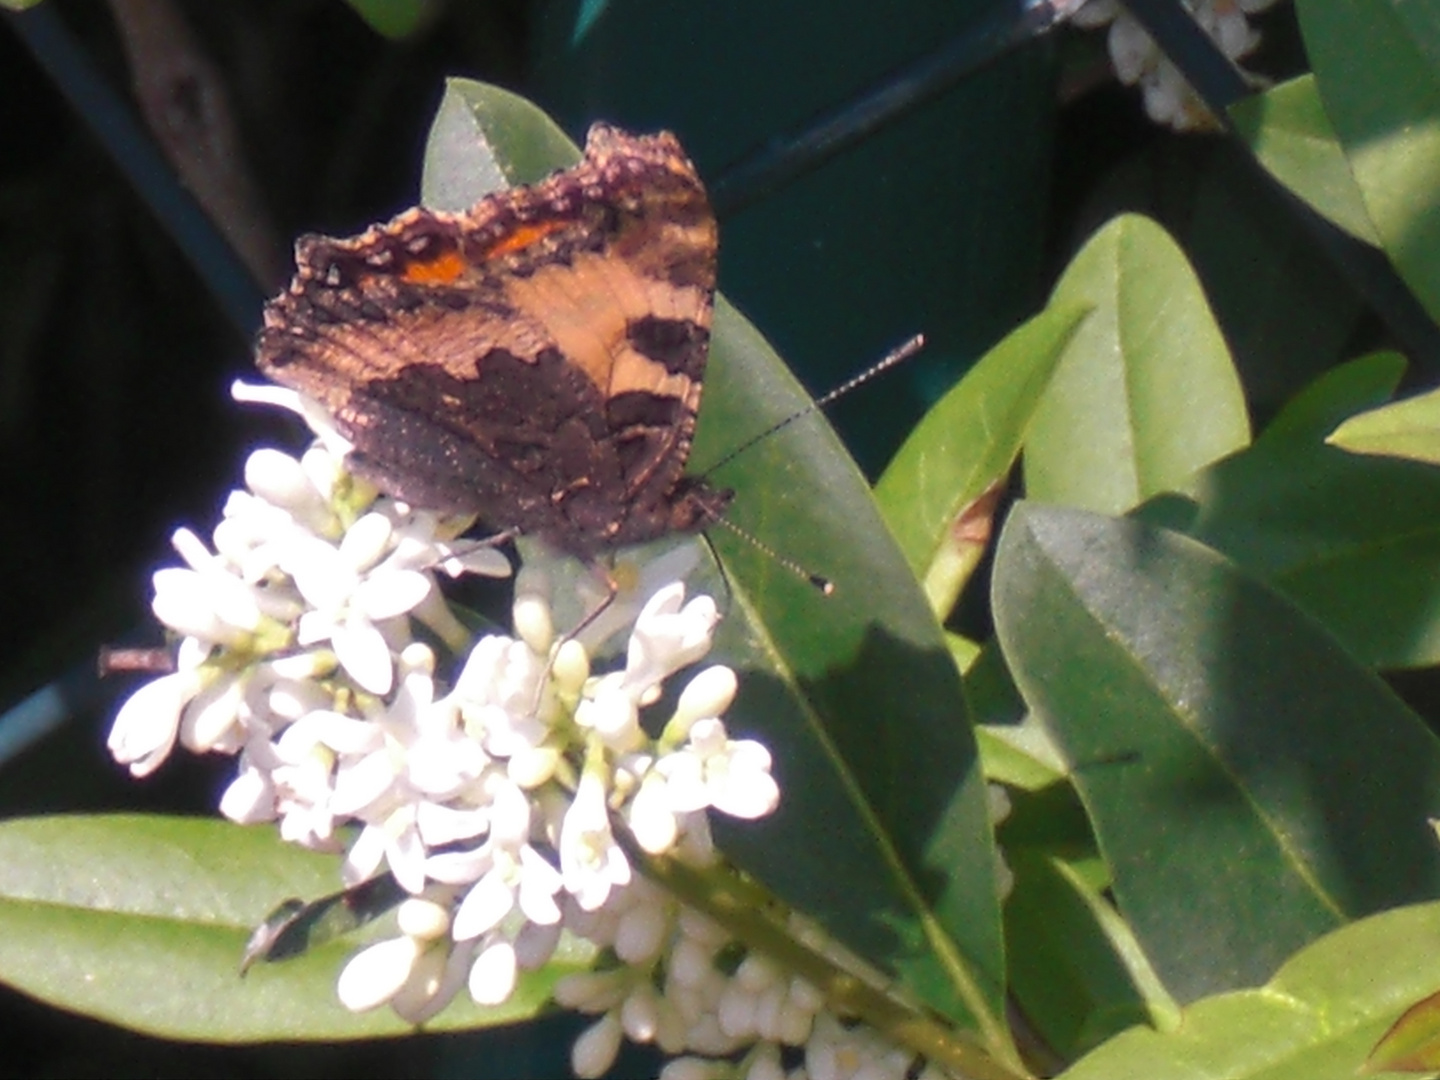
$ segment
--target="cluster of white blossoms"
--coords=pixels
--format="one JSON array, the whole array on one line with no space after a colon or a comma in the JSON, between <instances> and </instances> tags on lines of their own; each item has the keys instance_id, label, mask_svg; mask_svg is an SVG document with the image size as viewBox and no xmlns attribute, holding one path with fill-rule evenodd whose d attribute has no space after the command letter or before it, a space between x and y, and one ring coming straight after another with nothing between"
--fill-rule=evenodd
<instances>
[{"instance_id":1,"label":"cluster of white blossoms","mask_svg":"<svg viewBox=\"0 0 1440 1080\"><path fill-rule=\"evenodd\" d=\"M1108 24L1107 46L1118 78L1126 85L1138 85L1142 91L1146 112L1154 122L1182 131L1215 130L1216 120L1187 81L1136 19L1125 10L1119 0L1087 0L1070 16L1076 27L1095 28ZM1197 23L1229 59L1237 62L1257 48L1261 36L1246 18L1270 7L1276 0L1180 0Z\"/></svg>"},{"instance_id":2,"label":"cluster of white blossoms","mask_svg":"<svg viewBox=\"0 0 1440 1080\"><path fill-rule=\"evenodd\" d=\"M344 853L341 876L352 886L388 871L408 895L396 911L399 935L361 949L339 975L337 996L354 1011L386 1006L416 1025L439 1013L463 987L481 1005L509 999L520 975L553 959L564 935L587 942L595 969L560 980L556 1001L601 1018L576 1042L571 1059L579 1076L599 1076L613 1063L623 1034L672 1055L663 1077L829 1080L912 1076L913 1057L863 1026L836 1020L817 990L746 949L716 924L637 873L630 853L675 858L697 868L716 865L706 811L752 820L772 812L780 798L767 749L755 741L731 739L721 718L738 690L733 670L713 664L688 678L658 736L641 727L668 679L707 655L719 617L714 601L673 580L644 596L619 670L594 676L586 648L574 637L557 638L545 596L520 584L513 608L515 636L491 634L474 641L440 594L440 575L509 575L509 561L492 546L460 537L472 520L424 512L383 496L342 468L348 446L311 402L280 388L237 387L236 396L284 406L304 415L321 439L299 459L268 448L250 455L243 490L230 494L210 545L183 528L173 542L185 565L156 572L153 612L179 639L174 670L142 686L121 706L109 738L111 753L138 777L156 770L175 747L236 755L238 772L221 799L221 812L238 823L275 822L287 841ZM432 640L454 659L458 673L445 688ZM804 1064L781 1064L784 1047Z\"/></svg>"}]
</instances>

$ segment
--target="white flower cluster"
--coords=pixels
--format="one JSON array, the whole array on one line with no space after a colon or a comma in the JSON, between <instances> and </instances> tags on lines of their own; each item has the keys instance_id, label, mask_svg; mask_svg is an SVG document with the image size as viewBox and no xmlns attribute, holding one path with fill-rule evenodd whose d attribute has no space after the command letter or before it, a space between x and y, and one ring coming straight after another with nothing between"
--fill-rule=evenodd
<instances>
[{"instance_id":1,"label":"white flower cluster","mask_svg":"<svg viewBox=\"0 0 1440 1080\"><path fill-rule=\"evenodd\" d=\"M761 817L779 802L767 752L756 742L729 740L720 718L737 690L730 668L709 666L689 681L660 737L651 739L639 724L639 709L658 700L663 681L707 652L718 613L705 595L685 602L683 586L675 582L651 596L636 621L623 670L592 679L584 649L572 639L562 643L552 662L548 608L535 596L518 598L515 615L521 638L489 635L476 644L449 694L436 696L430 650L412 644L401 655L399 687L391 704L363 719L320 717L337 734L317 737L332 765L325 800L331 811L366 826L346 855L345 879L365 881L384 863L414 898L400 912L401 938L372 945L355 957L340 978L340 999L357 1011L388 1002L400 1015L418 1023L442 1008L464 982L477 1002L496 1005L511 996L517 973L548 961L563 930L590 912L613 909L618 890L634 882L633 869L612 828L622 821L637 845L653 855L686 850L695 860L712 858L705 810L711 806L742 817Z\"/></svg>"},{"instance_id":2,"label":"white flower cluster","mask_svg":"<svg viewBox=\"0 0 1440 1080\"><path fill-rule=\"evenodd\" d=\"M564 977L554 988L557 1003L601 1017L576 1040L570 1064L578 1077L599 1077L613 1064L622 1035L640 1043L653 1043L672 1058L660 1072L660 1080L939 1080L951 1075L931 1063L918 1064L914 1052L897 1046L863 1023L844 1022L829 1009L820 990L759 953L751 952L707 916L683 905L643 878L637 878L602 909L571 921L572 930L604 948L617 961L612 968ZM865 966L792 915L790 930L844 969L859 971ZM800 1062L786 1069L787 1051Z\"/></svg>"},{"instance_id":3,"label":"white flower cluster","mask_svg":"<svg viewBox=\"0 0 1440 1080\"><path fill-rule=\"evenodd\" d=\"M299 460L274 449L252 453L244 470L248 490L231 493L213 535L213 552L189 529L178 530L171 540L186 565L156 572L152 608L158 619L180 637L175 671L145 685L121 707L107 743L114 757L141 778L160 766L179 739L189 750L240 753L243 761L271 772L280 764L270 740L286 729L292 743L315 724L316 711L329 704L340 682L325 683L335 675L367 696L386 696L396 682L395 656L409 644L414 620L448 643L463 643L468 635L441 598L435 573L509 575L509 560L489 546L455 539L471 522L412 509L376 493L343 472L335 455L317 444ZM231 817L253 820L260 798L238 781L226 801L249 801L251 810ZM329 840L329 824L294 827L290 839ZM306 788L303 765L297 757L294 775L280 787Z\"/></svg>"},{"instance_id":4,"label":"white flower cluster","mask_svg":"<svg viewBox=\"0 0 1440 1080\"><path fill-rule=\"evenodd\" d=\"M1118 79L1127 85L1140 85L1146 111L1152 120L1180 131L1213 130L1217 122L1191 86L1136 19L1126 11L1118 0L1087 0L1071 17L1075 25L1093 29L1109 23L1107 45ZM1181 0L1183 6L1229 59L1236 62L1253 51L1259 43L1261 34L1250 25L1247 17L1271 7L1276 0Z\"/></svg>"},{"instance_id":5,"label":"white flower cluster","mask_svg":"<svg viewBox=\"0 0 1440 1080\"><path fill-rule=\"evenodd\" d=\"M704 867L716 863L706 811L758 819L779 804L769 754L758 742L731 739L721 718L738 690L732 670L715 664L690 677L657 737L641 726L671 676L706 656L719 618L714 602L673 582L654 588L633 622L622 669L595 676L580 640L556 638L547 601L521 583L514 608L515 636L489 635L474 643L439 591L439 574L509 574L509 562L491 546L458 538L470 522L419 511L379 494L343 469L344 442L302 398L273 388L240 388L236 393L304 413L322 439L299 459L269 449L252 453L245 470L246 490L231 493L209 545L188 529L173 537L185 565L156 573L153 612L179 638L175 670L142 686L121 707L110 734L109 749L138 777L155 771L179 742L191 751L234 754L239 770L221 799L222 813L240 823L276 821L284 838L313 848L344 851L343 878L356 885L387 869L410 896L396 910L400 935L362 949L341 972L336 993L355 1011L386 1005L415 1024L438 1013L464 987L482 1005L507 1001L521 973L553 958L563 932L587 940L603 968L561 980L557 1001L600 1016L572 1051L577 1074L597 1076L611 1065L623 1034L676 1055L665 1077L902 1077L913 1059L861 1025L838 1022L815 989L740 945L711 921L638 874L614 830L623 829L634 849ZM437 679L434 640L458 660L449 689ZM781 1047L804 1047L805 1065L784 1073Z\"/></svg>"}]
</instances>

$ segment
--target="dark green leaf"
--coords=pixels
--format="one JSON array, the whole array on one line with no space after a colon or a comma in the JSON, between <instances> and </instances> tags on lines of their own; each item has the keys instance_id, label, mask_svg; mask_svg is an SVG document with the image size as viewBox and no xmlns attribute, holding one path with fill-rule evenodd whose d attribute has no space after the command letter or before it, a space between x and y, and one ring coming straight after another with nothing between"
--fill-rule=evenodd
<instances>
[{"instance_id":1,"label":"dark green leaf","mask_svg":"<svg viewBox=\"0 0 1440 1080\"><path fill-rule=\"evenodd\" d=\"M1050 1046L1069 1060L1134 1024L1146 1022L1173 1028L1179 1013L1158 982L1128 928L1081 868L1058 856L1022 849L1006 854L1016 879L1006 906L1007 940L1013 943L1010 964L1013 991L1030 1021L1038 1027Z\"/></svg>"},{"instance_id":2,"label":"dark green leaf","mask_svg":"<svg viewBox=\"0 0 1440 1080\"><path fill-rule=\"evenodd\" d=\"M1360 661L1377 668L1416 667L1440 662L1440 511L1440 472L1431 467L1397 459L1353 455L1324 444L1325 439L1346 416L1385 401L1403 371L1403 359L1393 354L1377 354L1334 370L1294 400L1250 449L1201 472L1184 498L1160 498L1138 511L1143 520L1183 530L1265 578L1328 627Z\"/></svg>"},{"instance_id":3,"label":"dark green leaf","mask_svg":"<svg viewBox=\"0 0 1440 1080\"><path fill-rule=\"evenodd\" d=\"M1113 875L1115 896L1169 990L1181 1001L1265 980L1291 952L1344 922L1379 909L1433 895L1440 886L1440 853L1424 821L1440 809L1440 743L1382 682L1355 663L1322 629L1269 589L1197 542L1137 522L1023 503L1013 511L998 550L994 590L997 631L1018 687L1063 749Z\"/></svg>"},{"instance_id":4,"label":"dark green leaf","mask_svg":"<svg viewBox=\"0 0 1440 1080\"><path fill-rule=\"evenodd\" d=\"M437 7L435 0L346 0L350 7L378 33L393 39L404 38L413 33Z\"/></svg>"}]
</instances>

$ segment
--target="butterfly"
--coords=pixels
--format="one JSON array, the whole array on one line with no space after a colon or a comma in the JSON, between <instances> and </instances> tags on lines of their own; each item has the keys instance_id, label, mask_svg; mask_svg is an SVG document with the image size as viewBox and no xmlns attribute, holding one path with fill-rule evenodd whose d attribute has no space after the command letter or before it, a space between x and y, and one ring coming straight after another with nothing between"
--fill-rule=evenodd
<instances>
[{"instance_id":1,"label":"butterfly","mask_svg":"<svg viewBox=\"0 0 1440 1080\"><path fill-rule=\"evenodd\" d=\"M684 475L698 412L709 345L716 274L717 225L699 175L673 134L633 135L599 122L588 132L583 161L536 184L493 193L459 214L414 207L351 238L305 235L296 244L297 271L289 287L266 306L255 359L263 374L322 403L353 447L346 465L387 493L421 508L476 514L491 525L541 537L562 551L589 560L608 549L702 528L724 516L734 493Z\"/></svg>"}]
</instances>

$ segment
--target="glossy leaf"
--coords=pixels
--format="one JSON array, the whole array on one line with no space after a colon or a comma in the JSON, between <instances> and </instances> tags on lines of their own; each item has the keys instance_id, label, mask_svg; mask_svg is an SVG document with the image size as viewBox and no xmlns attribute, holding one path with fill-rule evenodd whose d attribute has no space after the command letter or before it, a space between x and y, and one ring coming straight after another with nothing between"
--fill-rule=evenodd
<instances>
[{"instance_id":1,"label":"glossy leaf","mask_svg":"<svg viewBox=\"0 0 1440 1080\"><path fill-rule=\"evenodd\" d=\"M1093 310L1073 338L1033 420L1025 451L1025 487L1032 498L1113 513L1123 512L1156 493L1181 487L1197 469L1249 443L1249 430L1244 398L1226 346L1197 280L1181 251L1161 228L1142 216L1126 215L1112 220L1075 256L1051 297L1056 307L1088 305Z\"/></svg>"},{"instance_id":2,"label":"glossy leaf","mask_svg":"<svg viewBox=\"0 0 1440 1080\"><path fill-rule=\"evenodd\" d=\"M1440 854L1424 821L1440 809L1440 743L1381 681L1355 663L1327 633L1282 598L1214 552L1185 537L1133 521L1026 503L1013 510L999 545L994 583L995 625L1018 688L1062 748L1113 875L1115 897L1166 986L1181 1001L1265 980L1291 952L1351 919L1440 890Z\"/></svg>"},{"instance_id":3,"label":"glossy leaf","mask_svg":"<svg viewBox=\"0 0 1440 1080\"><path fill-rule=\"evenodd\" d=\"M1230 111L1238 133L1248 144L1263 166L1311 207L1360 240L1378 246L1381 241L1368 216L1364 200L1319 95L1314 76L1307 73L1239 101Z\"/></svg>"},{"instance_id":4,"label":"glossy leaf","mask_svg":"<svg viewBox=\"0 0 1440 1080\"><path fill-rule=\"evenodd\" d=\"M1001 486L1017 458L1028 423L1066 345L1087 311L1082 306L1048 308L1010 334L981 359L920 421L885 470L875 488L876 498L916 577L923 581L933 609L942 617L950 611L986 545L968 543L961 526L967 514Z\"/></svg>"},{"instance_id":5,"label":"glossy leaf","mask_svg":"<svg viewBox=\"0 0 1440 1080\"><path fill-rule=\"evenodd\" d=\"M867 484L821 416L806 417L717 470L714 482L737 489L730 519L787 558L833 581L836 593L826 598L787 566L720 528L712 531L728 583L727 616L711 658L739 669L741 694L726 718L736 736L758 735L772 751L783 796L779 812L759 822L716 822L718 838L731 857L866 958L900 977L905 986L940 1013L958 1019L997 1054L1009 1053L1003 1023L1003 964L990 828L974 737L967 723L959 679L938 626L871 498ZM755 328L719 297L691 471L697 471L808 402L802 390ZM548 146L554 124L525 113L503 90L455 82L441 116L459 129L474 123L502 159L511 145ZM452 205L468 205L486 189L451 190ZM431 147L463 145L464 138L437 137ZM574 161L574 148L556 155L552 168ZM463 171L436 166L436 175Z\"/></svg>"},{"instance_id":6,"label":"glossy leaf","mask_svg":"<svg viewBox=\"0 0 1440 1080\"><path fill-rule=\"evenodd\" d=\"M1305 46L1326 111L1343 146L1369 215L1391 261L1433 318L1440 314L1440 141L1440 19L1432 2L1398 3L1393 0L1298 0L1296 7Z\"/></svg>"},{"instance_id":7,"label":"glossy leaf","mask_svg":"<svg viewBox=\"0 0 1440 1080\"><path fill-rule=\"evenodd\" d=\"M116 815L19 819L0 824L0 970L6 983L40 1000L136 1030L172 1038L218 1042L269 1040L328 1040L403 1034L411 1028L385 1009L358 1016L343 1009L335 995L335 981L350 952L394 927L383 919L364 934L333 941L291 961L254 966L242 979L239 965L249 933L281 898L333 891L340 861L281 842L272 827L247 828L211 820ZM504 1008L482 1010L465 996L429 1025L440 1030L507 1023L536 1014L548 1001L549 987L567 967L558 961L543 973L528 977Z\"/></svg>"},{"instance_id":8,"label":"glossy leaf","mask_svg":"<svg viewBox=\"0 0 1440 1080\"><path fill-rule=\"evenodd\" d=\"M1324 444L1326 438L1347 416L1387 400L1405 365L1396 354L1378 354L1335 369L1294 400L1249 450L1201 472L1184 497L1159 498L1138 511L1145 520L1183 530L1265 578L1326 625L1361 662L1377 668L1415 667L1440 662L1440 519L1440 473L1432 467L1396 459L1353 455Z\"/></svg>"},{"instance_id":9,"label":"glossy leaf","mask_svg":"<svg viewBox=\"0 0 1440 1080\"><path fill-rule=\"evenodd\" d=\"M1359 1074L1384 1080L1401 1080L1401 1073L1363 1068L1368 1050L1409 1002L1440 988L1440 972L1431 949L1417 944L1440 940L1440 905L1431 903L1380 914L1343 928L1305 948L1285 964L1265 987L1206 998L1185 1009L1180 1025L1165 1033L1138 1027L1119 1036L1060 1074L1060 1080L1354 1080Z\"/></svg>"},{"instance_id":10,"label":"glossy leaf","mask_svg":"<svg viewBox=\"0 0 1440 1080\"><path fill-rule=\"evenodd\" d=\"M1328 444L1354 453L1396 457L1433 464L1440 464L1440 389L1357 414L1347 419L1325 440Z\"/></svg>"}]
</instances>

